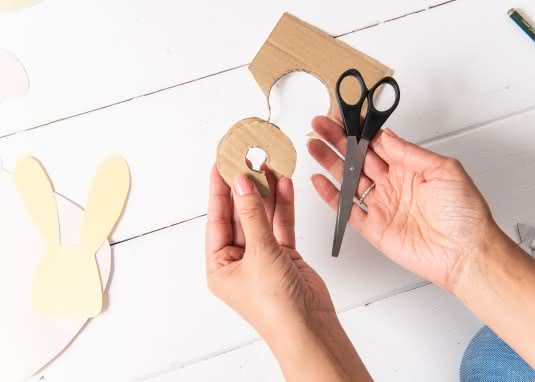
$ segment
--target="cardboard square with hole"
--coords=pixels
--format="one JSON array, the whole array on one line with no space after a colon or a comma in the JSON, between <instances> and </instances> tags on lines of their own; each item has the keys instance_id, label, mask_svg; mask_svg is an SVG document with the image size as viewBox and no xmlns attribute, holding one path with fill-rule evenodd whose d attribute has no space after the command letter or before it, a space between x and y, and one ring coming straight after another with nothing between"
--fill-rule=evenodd
<instances>
[{"instance_id":1,"label":"cardboard square with hole","mask_svg":"<svg viewBox=\"0 0 535 382\"><path fill-rule=\"evenodd\" d=\"M384 77L393 74L392 69L317 28L288 13L285 12L249 66L250 71L266 97L269 109L269 95L275 82L288 73L295 71L302 71L312 74L325 84L329 94L330 104L327 116L334 117L337 106L335 93L336 83L341 74L351 67L359 70L369 88ZM360 88L356 86L343 86L340 91L344 99L358 99L360 95Z\"/></svg>"}]
</instances>

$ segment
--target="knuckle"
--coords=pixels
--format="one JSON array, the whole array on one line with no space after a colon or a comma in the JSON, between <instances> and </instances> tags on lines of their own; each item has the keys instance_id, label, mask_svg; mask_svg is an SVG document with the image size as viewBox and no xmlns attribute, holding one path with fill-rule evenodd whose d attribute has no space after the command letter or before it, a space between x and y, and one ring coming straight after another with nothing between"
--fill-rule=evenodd
<instances>
[{"instance_id":1,"label":"knuckle","mask_svg":"<svg viewBox=\"0 0 535 382\"><path fill-rule=\"evenodd\" d=\"M278 245L275 240L273 236L270 232L265 232L267 233L264 233L258 238L257 243L257 249L262 252L273 252L277 250Z\"/></svg>"},{"instance_id":2,"label":"knuckle","mask_svg":"<svg viewBox=\"0 0 535 382\"><path fill-rule=\"evenodd\" d=\"M243 206L240 210L240 216L245 219L248 220L254 219L261 215L263 211L263 206L262 206L258 203L250 203L249 205Z\"/></svg>"},{"instance_id":3,"label":"knuckle","mask_svg":"<svg viewBox=\"0 0 535 382\"><path fill-rule=\"evenodd\" d=\"M207 280L207 288L212 295L224 301L225 301L225 291L227 288L225 284L225 282L223 282L216 277L209 277Z\"/></svg>"},{"instance_id":4,"label":"knuckle","mask_svg":"<svg viewBox=\"0 0 535 382\"><path fill-rule=\"evenodd\" d=\"M207 281L207 285L208 289L213 295L217 296L218 292L218 289L216 281L215 283L213 279L214 278L208 277Z\"/></svg>"},{"instance_id":5,"label":"knuckle","mask_svg":"<svg viewBox=\"0 0 535 382\"><path fill-rule=\"evenodd\" d=\"M465 171L462 164L458 159L452 158L448 158L445 163L445 167L452 171L457 172Z\"/></svg>"},{"instance_id":6,"label":"knuckle","mask_svg":"<svg viewBox=\"0 0 535 382\"><path fill-rule=\"evenodd\" d=\"M278 218L277 216L276 224L281 227L285 228L289 227L293 227L295 223L295 219L291 216L279 216Z\"/></svg>"}]
</instances>

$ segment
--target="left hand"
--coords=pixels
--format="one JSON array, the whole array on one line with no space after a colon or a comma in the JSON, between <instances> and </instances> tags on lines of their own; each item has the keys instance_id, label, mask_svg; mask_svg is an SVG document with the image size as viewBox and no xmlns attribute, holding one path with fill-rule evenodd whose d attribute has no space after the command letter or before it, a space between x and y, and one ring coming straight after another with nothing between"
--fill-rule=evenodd
<instances>
[{"instance_id":1,"label":"left hand","mask_svg":"<svg viewBox=\"0 0 535 382\"><path fill-rule=\"evenodd\" d=\"M382 253L403 267L454 293L472 261L482 253L484 257L489 240L501 234L488 206L482 195L459 161L438 154L399 138L393 131L387 129L379 132L369 146L356 194L357 199L375 182L375 186L366 197L367 213L354 202L349 219L349 224ZM345 162L322 140L311 140L308 144L308 149L313 158L341 183ZM340 153L345 154L347 139L341 124L326 117L316 117L312 123L313 129L327 142L334 146ZM325 176L317 174L312 177L313 184L319 194L335 211L338 207L339 191Z\"/></svg>"}]
</instances>

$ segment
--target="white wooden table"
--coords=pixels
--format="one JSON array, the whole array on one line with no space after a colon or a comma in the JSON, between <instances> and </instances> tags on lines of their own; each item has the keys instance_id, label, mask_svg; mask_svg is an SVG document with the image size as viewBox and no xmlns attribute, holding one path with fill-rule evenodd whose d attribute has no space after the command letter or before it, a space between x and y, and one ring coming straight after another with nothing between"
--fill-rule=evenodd
<instances>
[{"instance_id":1,"label":"white wooden table","mask_svg":"<svg viewBox=\"0 0 535 382\"><path fill-rule=\"evenodd\" d=\"M35 7L0 17L0 48L10 50L27 68L32 89L24 98L0 104L0 157L4 167L12 169L17 158L28 153L42 160L59 193L84 206L88 184L99 161L115 152L128 159L133 179L131 195L124 217L113 235L114 269L107 310L91 322L64 354L35 378L51 382L74 381L202 381L206 380L269 381L282 379L275 360L254 330L207 291L204 274L203 243L208 175L218 140L233 123L247 116L267 117L267 102L246 68L284 10L289 11L394 68L402 90L402 102L387 124L403 137L460 159L486 196L500 225L512 236L515 222L535 223L535 45L505 15L509 8L518 7L535 16L534 1L436 0L350 0L285 2L281 0L253 2L245 0L180 2L169 0L138 0L92 1L44 0ZM450 295L390 263L354 233L347 233L340 259L329 257L335 215L316 196L307 177L320 170L304 150L311 117L327 110L327 93L316 78L297 72L280 80L272 93L273 120L291 137L298 151L298 169L296 173L298 249L327 282L344 326L377 381L456 381L463 350L481 323Z\"/></svg>"}]
</instances>

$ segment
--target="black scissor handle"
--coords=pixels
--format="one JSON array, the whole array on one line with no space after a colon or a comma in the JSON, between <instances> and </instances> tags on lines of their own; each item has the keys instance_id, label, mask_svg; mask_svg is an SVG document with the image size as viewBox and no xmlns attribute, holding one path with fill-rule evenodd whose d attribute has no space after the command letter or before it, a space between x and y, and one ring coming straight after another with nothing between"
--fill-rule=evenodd
<instances>
[{"instance_id":1,"label":"black scissor handle","mask_svg":"<svg viewBox=\"0 0 535 382\"><path fill-rule=\"evenodd\" d=\"M358 70L354 69L348 69L338 78L336 85L336 97L346 133L347 136L357 136L359 139L361 134L360 127L360 121L362 108L363 104L367 97L368 90L362 76ZM345 102L340 92L340 87L343 80L348 77L355 77L358 81L361 88L361 93L359 101L352 105Z\"/></svg>"},{"instance_id":2,"label":"black scissor handle","mask_svg":"<svg viewBox=\"0 0 535 382\"><path fill-rule=\"evenodd\" d=\"M368 108L366 117L362 129L361 138L371 141L375 136L382 126L399 104L400 98L400 90L396 81L391 77L385 77L379 81L369 90L367 95L368 103ZM394 89L395 97L393 104L388 109L383 111L377 110L374 104L374 93L382 84L388 84Z\"/></svg>"}]
</instances>

